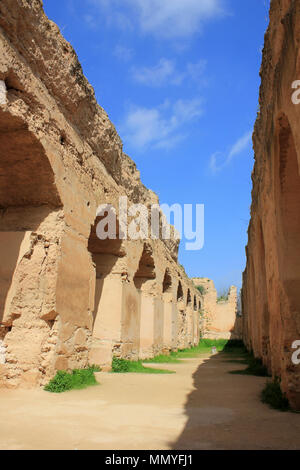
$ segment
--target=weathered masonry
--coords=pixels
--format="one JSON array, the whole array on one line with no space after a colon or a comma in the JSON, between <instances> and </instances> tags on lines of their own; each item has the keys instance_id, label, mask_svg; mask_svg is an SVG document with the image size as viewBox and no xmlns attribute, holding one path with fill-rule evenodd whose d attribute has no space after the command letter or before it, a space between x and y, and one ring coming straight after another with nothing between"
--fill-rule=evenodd
<instances>
[{"instance_id":1,"label":"weathered masonry","mask_svg":"<svg viewBox=\"0 0 300 470\"><path fill-rule=\"evenodd\" d=\"M292 362L293 350L292 346L295 341L300 339L300 132L300 105L291 97L295 91L291 85L300 78L300 2L296 0L272 0L270 10L270 24L266 34L261 72L260 107L254 133L255 165L253 175L253 184L251 218L247 251L247 267L244 274L243 293L244 337L246 343L254 352L255 356L260 357L273 375L281 378L282 389L287 395L293 408L300 409L300 366Z\"/></svg>"},{"instance_id":2,"label":"weathered masonry","mask_svg":"<svg viewBox=\"0 0 300 470\"><path fill-rule=\"evenodd\" d=\"M241 313L238 308L238 300L237 289L235 286L231 286L228 293L227 299L222 300L218 300L217 291L212 280L205 278L194 278L193 281L197 287L201 286L203 293L203 297L201 313L203 337L210 339L221 339L242 340L242 328L243 326Z\"/></svg>"},{"instance_id":3,"label":"weathered masonry","mask_svg":"<svg viewBox=\"0 0 300 470\"><path fill-rule=\"evenodd\" d=\"M119 196L127 196L130 203L142 203L148 206L158 202L157 196L142 185L135 165L122 150L122 143L106 113L96 102L93 89L84 76L76 55L69 43L62 37L57 26L46 18L40 0L1 0L0 5L0 311L0 385L12 387L44 384L59 369L72 369L94 364L109 366L113 355L132 359L150 357L160 352L193 345L199 342L199 310L201 306L201 295L177 263L178 242L174 239L137 241L101 240L96 236L96 209L100 204L109 203L118 208Z\"/></svg>"}]
</instances>

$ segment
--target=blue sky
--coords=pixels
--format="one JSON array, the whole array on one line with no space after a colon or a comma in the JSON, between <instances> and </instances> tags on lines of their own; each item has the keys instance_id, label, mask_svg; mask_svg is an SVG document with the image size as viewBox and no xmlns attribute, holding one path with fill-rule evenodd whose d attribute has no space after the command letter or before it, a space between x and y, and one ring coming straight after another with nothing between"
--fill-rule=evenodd
<instances>
[{"instance_id":1,"label":"blue sky","mask_svg":"<svg viewBox=\"0 0 300 470\"><path fill-rule=\"evenodd\" d=\"M137 163L143 183L158 194L161 203L205 204L205 246L200 252L186 251L183 242L178 259L191 277L211 277L220 291L234 284L241 286L241 274L245 266L245 249L251 199L251 174L254 162L251 135L258 107L259 73L264 34L268 23L268 0L44 0L45 13L59 25L62 33L76 50L86 76L94 87L99 104L106 110L124 142L124 150Z\"/></svg>"}]
</instances>

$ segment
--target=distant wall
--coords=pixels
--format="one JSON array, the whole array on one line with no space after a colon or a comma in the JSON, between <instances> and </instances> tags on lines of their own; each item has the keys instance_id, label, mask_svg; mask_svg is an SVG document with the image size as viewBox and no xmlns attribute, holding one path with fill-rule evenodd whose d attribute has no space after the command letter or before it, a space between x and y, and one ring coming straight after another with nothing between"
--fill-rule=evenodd
<instances>
[{"instance_id":1,"label":"distant wall","mask_svg":"<svg viewBox=\"0 0 300 470\"><path fill-rule=\"evenodd\" d=\"M212 280L205 278L194 278L193 281L196 286L202 286L206 292L203 295L202 306L201 310L204 318L204 338L215 339L242 339L242 323L238 314L237 289L234 285L231 287L228 294L228 300L218 302L216 289Z\"/></svg>"}]
</instances>

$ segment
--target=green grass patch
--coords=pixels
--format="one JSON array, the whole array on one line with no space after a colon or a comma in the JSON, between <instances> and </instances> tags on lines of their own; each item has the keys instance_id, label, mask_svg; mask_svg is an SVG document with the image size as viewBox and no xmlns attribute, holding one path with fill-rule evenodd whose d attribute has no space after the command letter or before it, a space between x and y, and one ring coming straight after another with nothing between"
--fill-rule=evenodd
<instances>
[{"instance_id":1,"label":"green grass patch","mask_svg":"<svg viewBox=\"0 0 300 470\"><path fill-rule=\"evenodd\" d=\"M166 370L147 367L144 366L142 360L134 361L114 357L112 361L112 373L136 373L159 374L172 374L176 372L174 371Z\"/></svg>"},{"instance_id":2,"label":"green grass patch","mask_svg":"<svg viewBox=\"0 0 300 470\"><path fill-rule=\"evenodd\" d=\"M174 356L170 354L171 355L159 355L153 358L144 360L143 359L143 363L180 363L181 361Z\"/></svg>"},{"instance_id":3,"label":"green grass patch","mask_svg":"<svg viewBox=\"0 0 300 470\"><path fill-rule=\"evenodd\" d=\"M55 376L44 388L44 390L53 393L61 393L72 390L76 389L77 390L86 388L90 386L93 386L98 384L95 377L94 372L99 372L101 369L95 366L91 366L86 369L76 369L69 373L65 371L58 371Z\"/></svg>"},{"instance_id":4,"label":"green grass patch","mask_svg":"<svg viewBox=\"0 0 300 470\"><path fill-rule=\"evenodd\" d=\"M194 347L182 349L177 351L173 351L168 355L164 355L162 354L150 359L134 361L114 357L112 363L112 373L126 373L131 372L136 373L165 374L176 373L173 371L149 368L144 366L143 364L158 363L156 364L171 363L181 363L180 359L197 357L202 354L207 354L211 353L212 348L216 346L217 352L221 352L227 350L230 352L241 346L241 342L230 341L223 339L216 340L206 339L201 339L198 345ZM243 345L243 352L245 349Z\"/></svg>"},{"instance_id":5,"label":"green grass patch","mask_svg":"<svg viewBox=\"0 0 300 470\"><path fill-rule=\"evenodd\" d=\"M210 353L213 347L216 347L217 352L222 352L227 343L227 340L218 340L202 339L197 346L192 347L179 350L176 352L171 352L170 355L171 357L179 359L186 358L190 358L197 357L198 355Z\"/></svg>"},{"instance_id":6,"label":"green grass patch","mask_svg":"<svg viewBox=\"0 0 300 470\"><path fill-rule=\"evenodd\" d=\"M201 285L200 286L196 286L196 288L200 293L201 295L205 295L206 293L207 292L205 287Z\"/></svg>"},{"instance_id":7,"label":"green grass patch","mask_svg":"<svg viewBox=\"0 0 300 470\"><path fill-rule=\"evenodd\" d=\"M168 355L159 355L153 358L148 359L141 361L144 363L181 363L180 359L185 358L190 358L195 357L200 354L207 353L211 352L212 347L216 347L218 352L221 352L226 345L228 340L218 340L202 339L197 346L190 348L182 349L177 351L173 351Z\"/></svg>"},{"instance_id":8,"label":"green grass patch","mask_svg":"<svg viewBox=\"0 0 300 470\"><path fill-rule=\"evenodd\" d=\"M268 404L271 408L279 410L283 412L289 411L290 407L289 402L286 396L282 393L280 385L280 381L277 377L273 382L267 382L265 387L261 393L261 401L266 404Z\"/></svg>"}]
</instances>

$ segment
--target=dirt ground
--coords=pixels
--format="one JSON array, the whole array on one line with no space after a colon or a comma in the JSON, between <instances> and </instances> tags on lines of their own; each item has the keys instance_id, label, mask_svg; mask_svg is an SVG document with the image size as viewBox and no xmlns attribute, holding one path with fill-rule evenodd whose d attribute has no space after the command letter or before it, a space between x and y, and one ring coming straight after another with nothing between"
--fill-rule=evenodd
<instances>
[{"instance_id":1,"label":"dirt ground","mask_svg":"<svg viewBox=\"0 0 300 470\"><path fill-rule=\"evenodd\" d=\"M244 368L239 365L228 363L226 355L220 354L212 357L205 356L184 360L179 364L168 364L159 367L176 370L176 374L170 375L120 374L98 373L100 385L84 390L55 395L39 390L0 390L0 449L86 449L127 450L146 449L155 450L172 449L300 449L300 414L280 412L270 409L259 401L259 394L267 379L227 374L229 370Z\"/></svg>"}]
</instances>

